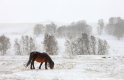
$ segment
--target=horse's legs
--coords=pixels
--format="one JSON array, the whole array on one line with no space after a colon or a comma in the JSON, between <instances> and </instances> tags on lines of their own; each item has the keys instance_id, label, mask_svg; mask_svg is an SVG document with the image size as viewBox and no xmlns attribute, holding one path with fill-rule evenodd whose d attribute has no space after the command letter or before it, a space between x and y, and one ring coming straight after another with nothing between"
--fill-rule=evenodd
<instances>
[{"instance_id":1,"label":"horse's legs","mask_svg":"<svg viewBox=\"0 0 124 80\"><path fill-rule=\"evenodd\" d=\"M47 69L47 62L45 62L45 69Z\"/></svg>"},{"instance_id":2,"label":"horse's legs","mask_svg":"<svg viewBox=\"0 0 124 80\"><path fill-rule=\"evenodd\" d=\"M39 68L40 70L41 68L41 67L43 63L44 62L41 62Z\"/></svg>"},{"instance_id":3,"label":"horse's legs","mask_svg":"<svg viewBox=\"0 0 124 80\"><path fill-rule=\"evenodd\" d=\"M34 64L34 59L32 62L33 69L35 69Z\"/></svg>"},{"instance_id":4,"label":"horse's legs","mask_svg":"<svg viewBox=\"0 0 124 80\"><path fill-rule=\"evenodd\" d=\"M33 65L31 60L31 64L30 69L32 69L32 65Z\"/></svg>"}]
</instances>

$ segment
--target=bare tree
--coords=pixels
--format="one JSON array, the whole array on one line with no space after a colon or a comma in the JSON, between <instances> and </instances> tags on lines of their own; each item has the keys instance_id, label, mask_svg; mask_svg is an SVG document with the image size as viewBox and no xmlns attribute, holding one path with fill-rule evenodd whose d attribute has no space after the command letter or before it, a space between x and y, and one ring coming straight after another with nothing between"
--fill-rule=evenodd
<instances>
[{"instance_id":1,"label":"bare tree","mask_svg":"<svg viewBox=\"0 0 124 80\"><path fill-rule=\"evenodd\" d=\"M6 51L10 48L11 44L10 43L10 39L4 35L3 35L1 36L0 37L0 50L2 55L6 54Z\"/></svg>"},{"instance_id":2,"label":"bare tree","mask_svg":"<svg viewBox=\"0 0 124 80\"><path fill-rule=\"evenodd\" d=\"M44 47L46 51L47 52L51 55L53 55L57 54L58 49L58 45L57 41L53 35L45 34L44 43Z\"/></svg>"}]
</instances>

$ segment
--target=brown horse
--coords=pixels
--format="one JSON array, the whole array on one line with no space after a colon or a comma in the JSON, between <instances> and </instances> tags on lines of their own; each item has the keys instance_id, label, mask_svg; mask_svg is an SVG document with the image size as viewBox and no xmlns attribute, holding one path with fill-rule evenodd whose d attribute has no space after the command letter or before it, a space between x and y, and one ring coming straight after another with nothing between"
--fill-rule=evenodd
<instances>
[{"instance_id":1,"label":"brown horse","mask_svg":"<svg viewBox=\"0 0 124 80\"><path fill-rule=\"evenodd\" d=\"M43 52L44 53L42 53L35 51L34 52L30 52L29 60L26 65L26 68L31 62L31 66L30 69L35 69L34 65L34 61L41 62L40 66L39 67L40 70L43 63L44 61L45 63L45 69L47 69L47 61L49 63L50 69L53 69L54 67L54 63L48 54Z\"/></svg>"}]
</instances>

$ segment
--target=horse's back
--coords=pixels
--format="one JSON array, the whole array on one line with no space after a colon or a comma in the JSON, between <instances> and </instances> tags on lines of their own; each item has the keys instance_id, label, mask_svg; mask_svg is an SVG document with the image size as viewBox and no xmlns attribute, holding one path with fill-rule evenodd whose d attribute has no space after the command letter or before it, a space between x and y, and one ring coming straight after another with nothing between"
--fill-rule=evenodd
<instances>
[{"instance_id":1,"label":"horse's back","mask_svg":"<svg viewBox=\"0 0 124 80\"><path fill-rule=\"evenodd\" d=\"M49 57L47 53L45 52L39 53L41 52L34 51L30 53L32 54L32 56L36 58L35 61L40 62L46 62L47 61Z\"/></svg>"},{"instance_id":2,"label":"horse's back","mask_svg":"<svg viewBox=\"0 0 124 80\"><path fill-rule=\"evenodd\" d=\"M43 53L37 51L33 51L29 53L32 54L38 54L45 55L49 55L45 52L41 52Z\"/></svg>"}]
</instances>

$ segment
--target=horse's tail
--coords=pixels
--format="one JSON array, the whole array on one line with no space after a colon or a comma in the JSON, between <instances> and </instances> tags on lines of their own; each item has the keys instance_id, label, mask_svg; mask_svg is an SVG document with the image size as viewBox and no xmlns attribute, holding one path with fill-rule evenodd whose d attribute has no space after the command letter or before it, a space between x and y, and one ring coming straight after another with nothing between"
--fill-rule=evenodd
<instances>
[{"instance_id":1,"label":"horse's tail","mask_svg":"<svg viewBox=\"0 0 124 80\"><path fill-rule=\"evenodd\" d=\"M30 65L29 64L31 63L31 54L30 52L29 60L26 65L26 67Z\"/></svg>"}]
</instances>

